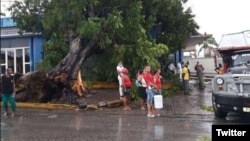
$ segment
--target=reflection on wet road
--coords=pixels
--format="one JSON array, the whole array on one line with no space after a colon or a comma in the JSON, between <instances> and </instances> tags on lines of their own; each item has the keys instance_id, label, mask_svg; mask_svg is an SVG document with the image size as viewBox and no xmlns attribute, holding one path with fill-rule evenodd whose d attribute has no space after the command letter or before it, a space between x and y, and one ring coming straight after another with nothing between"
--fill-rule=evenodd
<instances>
[{"instance_id":1,"label":"reflection on wet road","mask_svg":"<svg viewBox=\"0 0 250 141\"><path fill-rule=\"evenodd\" d=\"M17 116L13 118L9 117L4 117L1 113L1 141L211 141L211 125L216 124L250 124L249 117L245 117L233 114L229 114L225 120L220 120L214 119L213 112L202 110L200 106L211 106L211 93L209 93L209 88L203 92L193 91L190 96L182 95L176 95L164 101L164 108L160 110L161 116L156 118L148 118L145 111L140 111L138 103L131 105L132 109L131 111L122 111L120 107L109 109L104 109L93 111L87 111L83 110L77 111L66 111L60 110L56 111L27 109L18 109Z\"/></svg>"},{"instance_id":2,"label":"reflection on wet road","mask_svg":"<svg viewBox=\"0 0 250 141\"><path fill-rule=\"evenodd\" d=\"M161 141L183 141L181 140L192 141L200 137L210 137L211 124L213 121L213 116L191 115L169 115L156 118L148 118L143 115L139 115L125 114L121 115L117 114L112 115L109 113L103 113L99 111L77 111L57 111L35 110L21 110L17 117L13 118L5 118L1 121L2 141L20 141L47 140L84 141L113 141L152 141L156 140Z\"/></svg>"}]
</instances>

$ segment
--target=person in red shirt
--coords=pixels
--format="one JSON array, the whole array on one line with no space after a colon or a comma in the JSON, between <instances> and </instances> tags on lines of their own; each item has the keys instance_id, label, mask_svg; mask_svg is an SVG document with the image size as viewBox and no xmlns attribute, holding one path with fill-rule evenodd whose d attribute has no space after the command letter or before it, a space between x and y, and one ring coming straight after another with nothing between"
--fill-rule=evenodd
<instances>
[{"instance_id":1,"label":"person in red shirt","mask_svg":"<svg viewBox=\"0 0 250 141\"><path fill-rule=\"evenodd\" d=\"M158 93L161 94L162 94L162 90L161 89L162 85L161 80L162 78L161 73L161 69L157 69L154 73L153 80L154 78L154 82L158 89Z\"/></svg>"},{"instance_id":2,"label":"person in red shirt","mask_svg":"<svg viewBox=\"0 0 250 141\"><path fill-rule=\"evenodd\" d=\"M130 79L128 75L127 76L128 70L125 68L123 68L121 72L122 74L122 84L124 99L123 97L124 110L129 110L131 109L129 105L130 97L130 91L132 84Z\"/></svg>"},{"instance_id":3,"label":"person in red shirt","mask_svg":"<svg viewBox=\"0 0 250 141\"><path fill-rule=\"evenodd\" d=\"M148 112L147 116L151 118L155 117L154 112L154 93L152 89L154 88L158 89L156 85L155 85L153 81L153 77L151 73L150 74L151 68L148 66L146 66L145 69L144 79L145 79L147 86L146 90L147 96L147 105L148 111L146 112Z\"/></svg>"}]
</instances>

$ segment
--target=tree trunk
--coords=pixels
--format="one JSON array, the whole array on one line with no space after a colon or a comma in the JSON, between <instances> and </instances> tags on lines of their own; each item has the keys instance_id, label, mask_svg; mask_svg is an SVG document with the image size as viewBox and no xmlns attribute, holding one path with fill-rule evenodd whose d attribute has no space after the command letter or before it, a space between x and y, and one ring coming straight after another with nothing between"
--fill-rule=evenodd
<instances>
[{"instance_id":1,"label":"tree trunk","mask_svg":"<svg viewBox=\"0 0 250 141\"><path fill-rule=\"evenodd\" d=\"M25 87L26 91L25 90L26 96L26 101L39 102L64 101L64 103L72 103L77 104L77 98L83 96L80 94L76 95L77 92L73 88L74 84L82 84L81 83L78 76L81 66L86 59L90 56L95 53L96 49L94 49L94 44L91 42L85 42L82 47L83 39L79 36L74 37L76 38L71 38L70 48L69 52L66 56L52 71L47 74L43 72L33 72L26 74L19 79L19 84L23 85L22 88ZM78 85L80 89L84 89L82 85ZM38 85L40 87L34 87ZM24 82L28 80L29 82Z\"/></svg>"},{"instance_id":2,"label":"tree trunk","mask_svg":"<svg viewBox=\"0 0 250 141\"><path fill-rule=\"evenodd\" d=\"M51 71L49 75L50 76L54 77L55 76L59 73L66 73L68 76L68 80L72 80L77 79L77 73L79 72L80 68L83 63L88 57L94 53L93 50L92 51L94 45L91 42L87 44L83 47L82 46L83 39L81 37L77 36L77 37L71 40L70 49L69 53L66 56L56 67L56 68Z\"/></svg>"}]
</instances>

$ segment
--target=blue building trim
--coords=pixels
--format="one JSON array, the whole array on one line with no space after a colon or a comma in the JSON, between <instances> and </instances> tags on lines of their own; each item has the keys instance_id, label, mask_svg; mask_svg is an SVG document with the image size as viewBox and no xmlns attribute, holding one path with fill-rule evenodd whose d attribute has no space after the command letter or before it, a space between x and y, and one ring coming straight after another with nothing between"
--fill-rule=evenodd
<instances>
[{"instance_id":1,"label":"blue building trim","mask_svg":"<svg viewBox=\"0 0 250 141\"><path fill-rule=\"evenodd\" d=\"M156 32L154 28L150 31L151 38L154 40L156 40L156 35L157 37Z\"/></svg>"},{"instance_id":2,"label":"blue building trim","mask_svg":"<svg viewBox=\"0 0 250 141\"><path fill-rule=\"evenodd\" d=\"M35 37L31 37L30 40L30 60L31 64L30 65L30 69L31 71L35 71L37 69L36 66L37 63L41 62L42 58L42 38L39 36L33 36Z\"/></svg>"},{"instance_id":3,"label":"blue building trim","mask_svg":"<svg viewBox=\"0 0 250 141\"><path fill-rule=\"evenodd\" d=\"M181 49L179 49L178 53L179 51L178 55L179 53L179 61L183 61L183 50Z\"/></svg>"},{"instance_id":4,"label":"blue building trim","mask_svg":"<svg viewBox=\"0 0 250 141\"><path fill-rule=\"evenodd\" d=\"M20 35L16 32L11 31L14 33L2 33L1 36L1 42L3 38L6 39L22 38L23 39L25 38L29 40L29 46L28 44L29 49L30 65L30 71L34 71L37 69L36 66L37 63L41 62L42 58L42 54L43 40L40 34L29 33L25 33L22 35ZM0 22L0 29L15 29L17 25L13 20L12 18L1 18Z\"/></svg>"},{"instance_id":5,"label":"blue building trim","mask_svg":"<svg viewBox=\"0 0 250 141\"><path fill-rule=\"evenodd\" d=\"M34 54L33 56L34 48L33 41L33 37L31 37L30 40L30 48L29 46L30 50L30 54L29 52L30 58L30 71L34 71L34 60L33 62L34 58Z\"/></svg>"},{"instance_id":6,"label":"blue building trim","mask_svg":"<svg viewBox=\"0 0 250 141\"><path fill-rule=\"evenodd\" d=\"M183 51L184 50L180 49L175 53L175 63L176 67L177 65L180 61L183 61Z\"/></svg>"},{"instance_id":7,"label":"blue building trim","mask_svg":"<svg viewBox=\"0 0 250 141\"><path fill-rule=\"evenodd\" d=\"M41 62L42 58L42 46L43 42L42 37L38 36L34 36L36 37L33 37L33 62L34 68L33 66L34 70L38 69L36 67L36 64Z\"/></svg>"},{"instance_id":8,"label":"blue building trim","mask_svg":"<svg viewBox=\"0 0 250 141\"><path fill-rule=\"evenodd\" d=\"M179 61L178 57L176 56L178 56L178 52L177 51L174 55L174 60L176 68L177 66L177 65Z\"/></svg>"}]
</instances>

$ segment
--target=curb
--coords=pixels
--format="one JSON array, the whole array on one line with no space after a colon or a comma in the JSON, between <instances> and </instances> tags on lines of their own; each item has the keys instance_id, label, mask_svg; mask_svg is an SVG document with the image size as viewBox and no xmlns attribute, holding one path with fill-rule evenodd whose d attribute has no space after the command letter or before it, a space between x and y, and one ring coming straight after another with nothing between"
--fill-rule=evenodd
<instances>
[{"instance_id":1,"label":"curb","mask_svg":"<svg viewBox=\"0 0 250 141\"><path fill-rule=\"evenodd\" d=\"M17 102L16 104L17 108L25 108L40 109L56 110L75 110L79 107L73 105L65 104L59 104L43 103L27 103Z\"/></svg>"},{"instance_id":2,"label":"curb","mask_svg":"<svg viewBox=\"0 0 250 141\"><path fill-rule=\"evenodd\" d=\"M105 102L105 105L101 106L99 106L96 104L90 104L85 106L87 107L81 108L79 107L74 105L66 104L60 104L44 103L28 103L16 102L16 107L19 108L25 108L36 109L40 109L57 110L77 110L81 109L86 110L97 110L103 107L111 108L121 106L123 104L122 101L123 100L115 100L111 101ZM2 105L0 106L1 108L2 106Z\"/></svg>"},{"instance_id":3,"label":"curb","mask_svg":"<svg viewBox=\"0 0 250 141\"><path fill-rule=\"evenodd\" d=\"M77 110L81 109L86 110L97 110L103 107L111 108L116 107L123 105L123 104L122 100L115 100L111 101L105 102L105 105L101 106L98 106L98 104L90 104L85 106L87 107L81 108L79 107L74 105L66 104L61 104L43 103L30 103L16 102L17 109L18 108L25 108L40 109L57 110ZM95 85L91 88L96 89L103 89L101 88L107 89L114 88L118 88L118 85L115 83L109 84L111 83L100 83ZM166 84L161 86L163 87L161 88L166 89L170 89L172 86L172 84ZM1 105L0 105L1 108L3 106Z\"/></svg>"}]
</instances>

